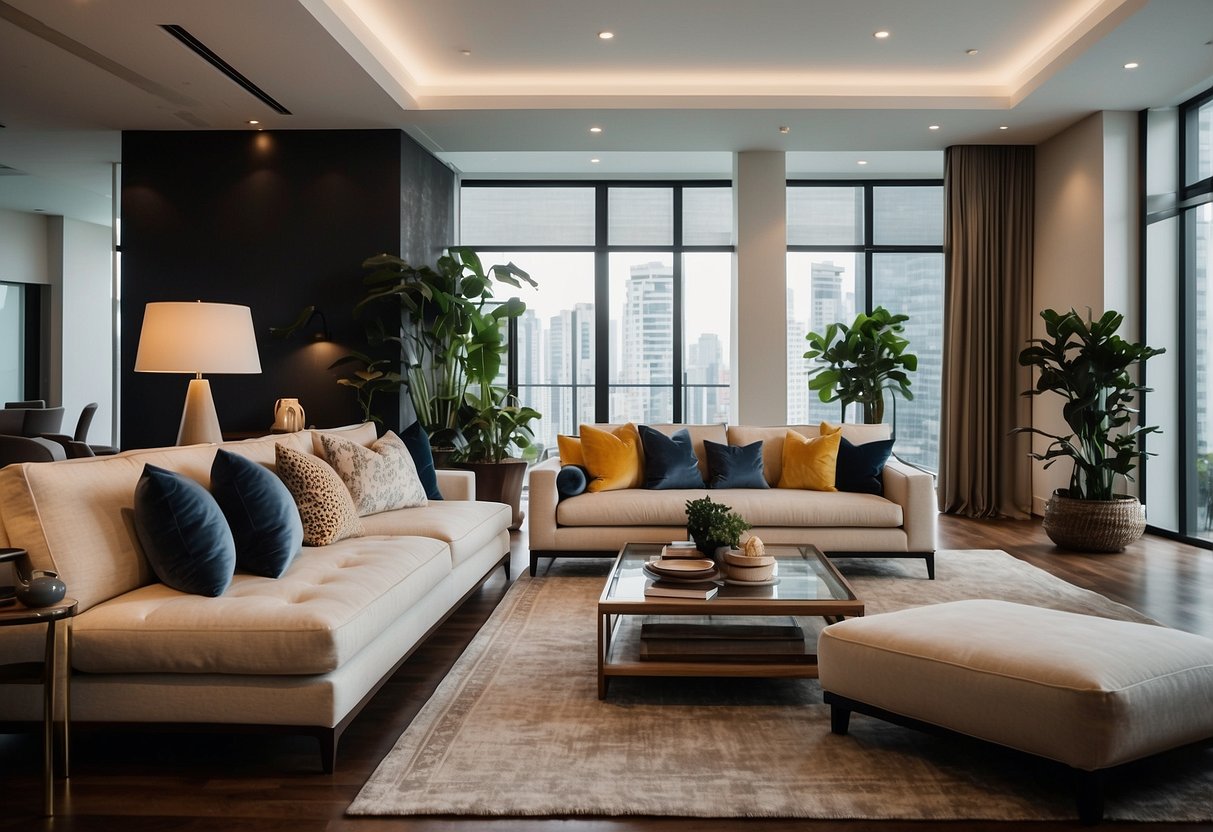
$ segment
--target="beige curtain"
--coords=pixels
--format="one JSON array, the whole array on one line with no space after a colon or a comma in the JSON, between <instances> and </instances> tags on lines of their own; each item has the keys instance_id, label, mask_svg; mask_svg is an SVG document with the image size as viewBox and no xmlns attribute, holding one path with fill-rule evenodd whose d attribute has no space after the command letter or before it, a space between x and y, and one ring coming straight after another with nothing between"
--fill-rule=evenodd
<instances>
[{"instance_id":1,"label":"beige curtain","mask_svg":"<svg viewBox=\"0 0 1213 832\"><path fill-rule=\"evenodd\" d=\"M1020 394L1032 384L1030 370L1018 366L1017 356L1030 337L1032 328L1033 225L1034 213L1034 149L1030 147L985 146L953 146L945 151L946 233L945 330L938 499L942 512L984 518L1025 516L1031 504L1030 442L1026 434L1010 434L1015 427L1030 425L1030 400Z\"/></svg>"}]
</instances>

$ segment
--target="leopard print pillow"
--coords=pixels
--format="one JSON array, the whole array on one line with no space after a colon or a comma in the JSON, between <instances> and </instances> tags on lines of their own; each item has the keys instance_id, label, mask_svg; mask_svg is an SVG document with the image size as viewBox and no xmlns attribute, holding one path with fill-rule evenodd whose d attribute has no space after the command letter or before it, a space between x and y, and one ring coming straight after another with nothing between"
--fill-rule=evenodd
<instances>
[{"instance_id":1,"label":"leopard print pillow","mask_svg":"<svg viewBox=\"0 0 1213 832\"><path fill-rule=\"evenodd\" d=\"M349 491L333 469L321 459L277 444L275 449L277 473L292 495L299 510L304 530L303 543L308 546L323 546L343 539L363 535L363 529Z\"/></svg>"},{"instance_id":2,"label":"leopard print pillow","mask_svg":"<svg viewBox=\"0 0 1213 832\"><path fill-rule=\"evenodd\" d=\"M405 444L395 433L389 431L368 448L350 440L329 434L320 434L323 451L322 456L337 473L348 488L360 517L396 509L423 506L427 504L426 494L418 475L414 461Z\"/></svg>"}]
</instances>

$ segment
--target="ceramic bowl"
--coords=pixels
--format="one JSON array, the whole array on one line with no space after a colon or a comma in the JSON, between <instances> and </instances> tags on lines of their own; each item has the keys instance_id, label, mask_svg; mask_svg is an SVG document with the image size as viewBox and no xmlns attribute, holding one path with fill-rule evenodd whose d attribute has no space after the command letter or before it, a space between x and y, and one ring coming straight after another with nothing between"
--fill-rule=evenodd
<instances>
[{"instance_id":1,"label":"ceramic bowl","mask_svg":"<svg viewBox=\"0 0 1213 832\"><path fill-rule=\"evenodd\" d=\"M761 566L769 566L774 565L776 559L772 556L749 557L736 550L731 550L725 554L725 562L730 565L751 568Z\"/></svg>"},{"instance_id":2,"label":"ceramic bowl","mask_svg":"<svg viewBox=\"0 0 1213 832\"><path fill-rule=\"evenodd\" d=\"M735 581L750 582L761 582L769 580L773 576L775 565L774 558L741 558L747 561L769 560L769 563L758 565L738 565L734 562L728 563L727 568L729 578Z\"/></svg>"}]
</instances>

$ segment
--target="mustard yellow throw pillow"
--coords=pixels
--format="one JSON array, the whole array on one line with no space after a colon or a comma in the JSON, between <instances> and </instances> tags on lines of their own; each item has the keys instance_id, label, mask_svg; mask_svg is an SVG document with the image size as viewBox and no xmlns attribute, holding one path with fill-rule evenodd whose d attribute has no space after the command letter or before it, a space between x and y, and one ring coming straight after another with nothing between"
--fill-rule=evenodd
<instances>
[{"instance_id":1,"label":"mustard yellow throw pillow","mask_svg":"<svg viewBox=\"0 0 1213 832\"><path fill-rule=\"evenodd\" d=\"M785 437L782 456L782 472L777 487L821 491L836 491L835 480L838 453L842 436L840 432L809 439L795 431L788 431Z\"/></svg>"},{"instance_id":2,"label":"mustard yellow throw pillow","mask_svg":"<svg viewBox=\"0 0 1213 832\"><path fill-rule=\"evenodd\" d=\"M580 428L581 448L589 478L587 492L598 492L631 488L638 488L643 485L645 473L641 441L635 424L629 423L612 431L607 431L582 424Z\"/></svg>"},{"instance_id":3,"label":"mustard yellow throw pillow","mask_svg":"<svg viewBox=\"0 0 1213 832\"><path fill-rule=\"evenodd\" d=\"M585 463L581 441L578 437L563 435L557 435L557 440L560 460L562 465L573 465L585 467Z\"/></svg>"}]
</instances>

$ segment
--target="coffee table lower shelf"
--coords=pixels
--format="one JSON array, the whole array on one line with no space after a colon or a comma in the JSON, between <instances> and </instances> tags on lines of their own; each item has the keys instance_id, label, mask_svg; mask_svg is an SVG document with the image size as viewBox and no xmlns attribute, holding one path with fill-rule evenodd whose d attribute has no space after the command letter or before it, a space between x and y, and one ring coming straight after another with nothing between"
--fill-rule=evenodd
<instances>
[{"instance_id":1,"label":"coffee table lower shelf","mask_svg":"<svg viewBox=\"0 0 1213 832\"><path fill-rule=\"evenodd\" d=\"M720 637L710 640L701 657L692 656L671 646L661 648L672 654L672 659L654 655L662 650L647 650L641 634L648 616L600 613L599 699L605 699L611 677L736 677L759 678L814 678L818 677L816 647L819 628L802 619L795 619L803 633L802 641L796 642L785 639L753 639ZM728 618L713 617L712 624L704 624L705 617L689 617L687 627L735 627ZM693 637L682 643L684 648L693 649ZM775 650L788 650L785 656L772 655ZM661 626L668 626L669 617L662 616ZM821 619L822 627L829 621Z\"/></svg>"}]
</instances>

